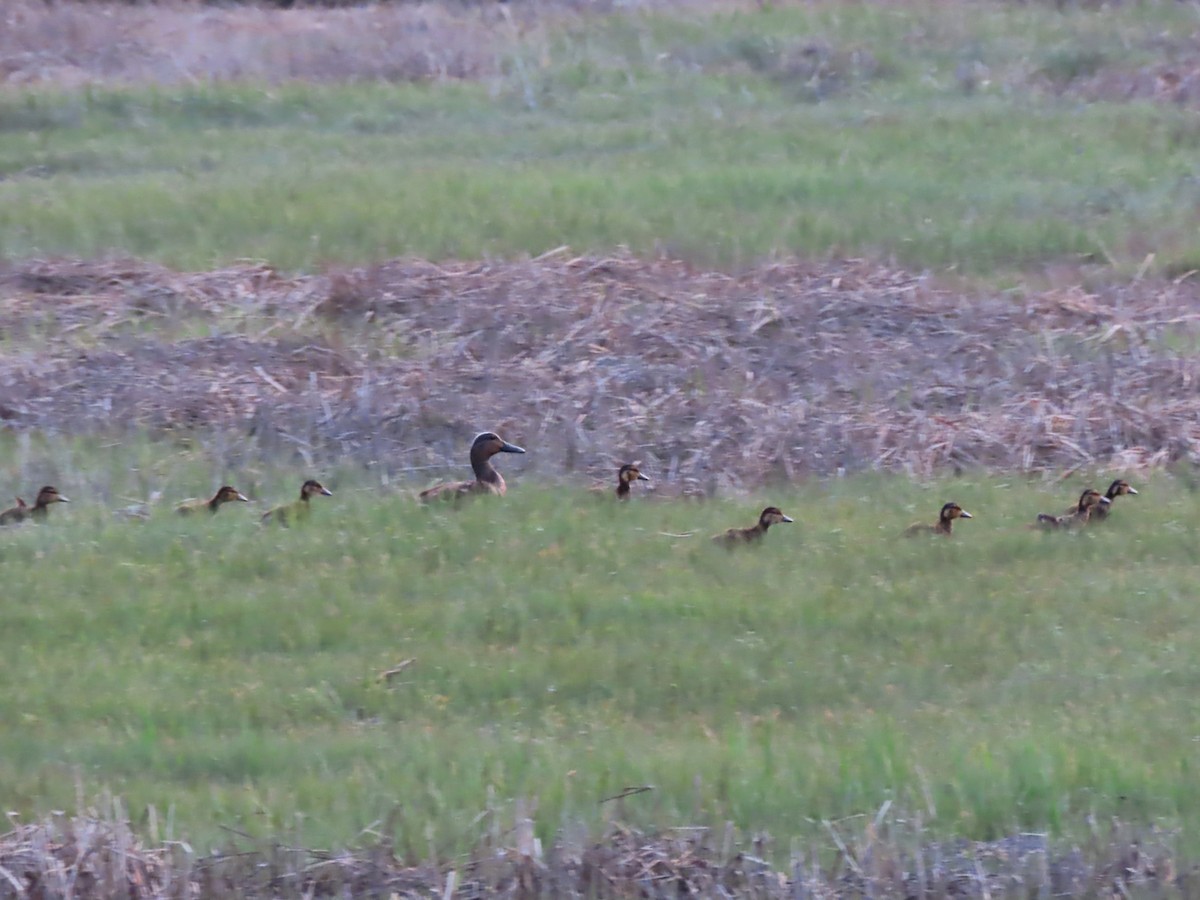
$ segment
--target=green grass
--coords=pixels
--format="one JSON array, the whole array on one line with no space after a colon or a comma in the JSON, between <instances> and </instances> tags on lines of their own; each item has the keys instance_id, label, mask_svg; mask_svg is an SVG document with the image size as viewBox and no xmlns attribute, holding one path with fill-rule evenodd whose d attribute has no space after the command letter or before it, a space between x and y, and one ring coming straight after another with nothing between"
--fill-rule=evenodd
<instances>
[{"instance_id":1,"label":"green grass","mask_svg":"<svg viewBox=\"0 0 1200 900\"><path fill-rule=\"evenodd\" d=\"M543 836L568 823L597 824L601 799L629 785L653 784L654 792L626 802L625 816L652 825L732 822L786 839L812 834L813 821L872 811L890 798L938 832L984 838L1021 827L1079 834L1088 815L1162 821L1194 834L1199 806L1194 776L1200 631L1194 611L1196 505L1167 475L1139 485L1142 496L1120 500L1114 520L1083 535L1041 535L1022 528L1038 511L1066 506L1076 488L971 477L924 487L899 479L844 480L705 505L651 501L623 506L514 479L509 497L454 512L421 510L404 496L376 494L352 470L327 475L336 496L321 500L310 528L260 530L256 507L227 508L215 519L178 520L165 509L148 523L116 522L99 502L102 486L120 496L153 469L172 499L209 489L198 469L155 450L114 447L71 458L73 505L57 507L48 526L0 531L0 721L0 796L22 815L74 806L77 779L89 797L108 789L123 797L135 819L172 809L177 835L218 843L220 824L267 836L300 829L309 845L344 842L400 804L406 851L460 851L484 829L479 812L507 822L518 797L535 804ZM774 528L761 548L730 555L705 538L728 524L749 523L768 499L797 517L797 525ZM976 514L950 541L904 541L895 536L912 518L929 519L949 496ZM220 474L266 504L289 498L298 478L277 473ZM389 686L377 680L382 671L408 657L417 660Z\"/></svg>"},{"instance_id":2,"label":"green grass","mask_svg":"<svg viewBox=\"0 0 1200 900\"><path fill-rule=\"evenodd\" d=\"M1195 125L1174 105L1091 103L1041 90L1108 65L1134 68L1156 58L1155 40L1194 29L1194 12L1177 4L1071 12L1000 5L963 9L916 5L837 4L682 20L629 14L535 35L515 50L510 75L490 84L313 86L98 90L69 94L9 93L0 98L0 255L129 253L195 269L250 256L299 270L410 253L435 258L535 254L564 244L600 252L624 243L646 253L657 247L704 263L737 264L776 254L873 254L913 266L954 267L969 273L1009 272L1057 259L1098 258L1136 267L1151 250L1166 269L1200 260L1195 215ZM955 71L966 60L987 65L991 85L972 94L962 92Z\"/></svg>"}]
</instances>

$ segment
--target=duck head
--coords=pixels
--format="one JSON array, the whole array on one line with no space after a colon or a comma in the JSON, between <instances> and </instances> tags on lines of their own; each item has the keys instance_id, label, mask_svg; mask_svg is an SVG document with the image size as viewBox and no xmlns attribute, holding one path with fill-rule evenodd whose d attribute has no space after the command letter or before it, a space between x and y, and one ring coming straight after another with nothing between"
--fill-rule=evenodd
<instances>
[{"instance_id":1,"label":"duck head","mask_svg":"<svg viewBox=\"0 0 1200 900\"><path fill-rule=\"evenodd\" d=\"M759 518L759 523L765 528L775 524L784 523L793 523L794 519L784 514L778 507L770 506L762 511Z\"/></svg>"},{"instance_id":2,"label":"duck head","mask_svg":"<svg viewBox=\"0 0 1200 900\"><path fill-rule=\"evenodd\" d=\"M945 522L951 521L958 518L973 518L972 514L964 510L960 505L955 502L948 502L941 508L940 519Z\"/></svg>"},{"instance_id":3,"label":"duck head","mask_svg":"<svg viewBox=\"0 0 1200 900\"><path fill-rule=\"evenodd\" d=\"M325 496L332 496L332 492L323 486L320 482L310 479L303 484L301 491L301 498L306 500L311 497L320 495Z\"/></svg>"}]
</instances>

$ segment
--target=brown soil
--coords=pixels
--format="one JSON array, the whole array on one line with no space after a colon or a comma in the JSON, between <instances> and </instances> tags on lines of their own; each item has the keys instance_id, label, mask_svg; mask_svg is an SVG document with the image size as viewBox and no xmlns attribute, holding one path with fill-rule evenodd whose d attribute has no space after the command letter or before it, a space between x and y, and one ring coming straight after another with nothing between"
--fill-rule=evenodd
<instances>
[{"instance_id":1,"label":"brown soil","mask_svg":"<svg viewBox=\"0 0 1200 900\"><path fill-rule=\"evenodd\" d=\"M699 271L672 260L575 257L563 251L533 261L447 264L406 259L318 276L286 277L258 264L185 275L137 262L30 261L0 271L0 337L9 349L0 359L0 427L87 434L138 430L194 441L215 434L238 455L298 453L308 462L353 459L395 471L431 464L461 465L471 434L492 428L533 451L521 459L526 471L556 474L587 468L606 475L615 462L641 458L660 483L688 493L857 470L895 470L917 475L974 468L1029 472L1089 466L1125 470L1193 458L1200 449L1200 287L1190 275L1170 282L1141 280L1086 289L1077 283L1023 294L954 291L927 277L852 260L829 264L778 263L735 274Z\"/></svg>"}]
</instances>

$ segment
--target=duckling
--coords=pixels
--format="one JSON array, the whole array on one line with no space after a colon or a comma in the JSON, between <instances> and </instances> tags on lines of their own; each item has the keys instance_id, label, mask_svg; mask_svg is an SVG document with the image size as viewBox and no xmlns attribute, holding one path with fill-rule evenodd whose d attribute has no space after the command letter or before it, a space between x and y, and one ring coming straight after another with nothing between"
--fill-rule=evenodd
<instances>
[{"instance_id":1,"label":"duckling","mask_svg":"<svg viewBox=\"0 0 1200 900\"><path fill-rule=\"evenodd\" d=\"M762 511L756 525L744 528L731 528L720 534L713 536L712 540L719 545L731 549L739 545L754 543L762 539L771 525L781 523L793 523L793 519L787 516L777 507L769 506Z\"/></svg>"},{"instance_id":2,"label":"duckling","mask_svg":"<svg viewBox=\"0 0 1200 900\"><path fill-rule=\"evenodd\" d=\"M958 518L972 518L974 517L955 502L948 502L943 505L940 512L938 522L934 524L916 523L909 526L904 530L903 535L909 537L924 535L941 535L950 536L952 532L952 522Z\"/></svg>"},{"instance_id":3,"label":"duckling","mask_svg":"<svg viewBox=\"0 0 1200 900\"><path fill-rule=\"evenodd\" d=\"M1029 527L1047 530L1066 529L1081 527L1089 522L1096 507L1110 505L1111 501L1093 488L1083 490L1076 505L1072 507L1074 511L1062 516L1056 516L1049 514L1038 514L1036 522Z\"/></svg>"},{"instance_id":4,"label":"duckling","mask_svg":"<svg viewBox=\"0 0 1200 900\"><path fill-rule=\"evenodd\" d=\"M23 521L27 517L29 508L25 501L21 497L17 496L15 506L7 509L0 513L0 526L19 523Z\"/></svg>"},{"instance_id":5,"label":"duckling","mask_svg":"<svg viewBox=\"0 0 1200 900\"><path fill-rule=\"evenodd\" d=\"M231 486L225 484L209 500L195 499L182 502L176 508L176 514L183 516L187 516L202 510L206 510L211 514L215 514L224 503L231 502L248 502L248 498Z\"/></svg>"},{"instance_id":6,"label":"duckling","mask_svg":"<svg viewBox=\"0 0 1200 900\"><path fill-rule=\"evenodd\" d=\"M310 498L314 496L332 496L332 492L317 481L310 479L303 484L297 501L274 508L263 514L260 522L267 524L273 521L287 527L294 522L302 522L310 515Z\"/></svg>"},{"instance_id":7,"label":"duckling","mask_svg":"<svg viewBox=\"0 0 1200 900\"><path fill-rule=\"evenodd\" d=\"M652 481L651 479L640 471L640 463L635 463L623 465L618 470L618 481L615 493L618 500L628 500L631 495L631 482L638 480Z\"/></svg>"},{"instance_id":8,"label":"duckling","mask_svg":"<svg viewBox=\"0 0 1200 900\"><path fill-rule=\"evenodd\" d=\"M49 505L58 502L71 502L53 486L44 486L39 492L32 508L28 507L22 499L18 497L16 506L9 509L0 514L0 525L19 523L28 519L39 522L46 521Z\"/></svg>"},{"instance_id":9,"label":"duckling","mask_svg":"<svg viewBox=\"0 0 1200 900\"><path fill-rule=\"evenodd\" d=\"M1128 495L1137 495L1138 491L1131 486L1128 482L1122 479L1112 481L1104 496L1110 502L1093 505L1090 515L1090 521L1103 521L1108 517L1112 509L1112 505L1117 496ZM1066 511L1069 516L1078 512L1079 504L1075 504Z\"/></svg>"},{"instance_id":10,"label":"duckling","mask_svg":"<svg viewBox=\"0 0 1200 900\"><path fill-rule=\"evenodd\" d=\"M71 502L53 486L45 486L39 491L34 505L29 511L28 516L35 521L42 522L47 519L49 504L63 502Z\"/></svg>"},{"instance_id":11,"label":"duckling","mask_svg":"<svg viewBox=\"0 0 1200 900\"><path fill-rule=\"evenodd\" d=\"M476 478L472 481L442 482L419 493L419 499L423 504L432 501L458 501L467 496L478 494L493 494L503 496L506 492L506 486L503 478L489 460L498 453L513 453L524 454L526 450L502 440L495 432L482 432L474 438L470 452L470 462Z\"/></svg>"},{"instance_id":12,"label":"duckling","mask_svg":"<svg viewBox=\"0 0 1200 900\"><path fill-rule=\"evenodd\" d=\"M618 500L628 500L631 495L631 482L638 480L650 481L651 479L640 471L640 462L620 466L617 472L617 483L615 493ZM608 486L598 485L590 489L593 494L610 496L611 492Z\"/></svg>"}]
</instances>

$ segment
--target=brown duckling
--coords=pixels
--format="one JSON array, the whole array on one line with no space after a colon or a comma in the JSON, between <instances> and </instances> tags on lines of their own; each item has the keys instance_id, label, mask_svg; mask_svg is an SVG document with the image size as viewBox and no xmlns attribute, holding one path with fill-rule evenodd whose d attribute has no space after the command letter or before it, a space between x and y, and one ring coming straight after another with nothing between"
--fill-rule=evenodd
<instances>
[{"instance_id":1,"label":"brown duckling","mask_svg":"<svg viewBox=\"0 0 1200 900\"><path fill-rule=\"evenodd\" d=\"M17 496L15 506L7 509L0 513L0 526L19 523L23 521L27 517L29 508L25 501L21 497Z\"/></svg>"},{"instance_id":2,"label":"brown duckling","mask_svg":"<svg viewBox=\"0 0 1200 900\"><path fill-rule=\"evenodd\" d=\"M640 462L620 466L617 472L617 482L615 493L618 500L628 500L631 495L631 482L638 480L650 481L651 479L640 471ZM598 485L590 489L592 493L602 495L610 495L611 491L608 486Z\"/></svg>"},{"instance_id":3,"label":"brown duckling","mask_svg":"<svg viewBox=\"0 0 1200 900\"><path fill-rule=\"evenodd\" d=\"M225 484L209 500L195 499L182 502L176 508L176 514L183 516L187 516L193 513L205 510L214 515L224 503L231 502L248 502L248 498L231 486Z\"/></svg>"},{"instance_id":4,"label":"brown duckling","mask_svg":"<svg viewBox=\"0 0 1200 900\"><path fill-rule=\"evenodd\" d=\"M303 522L310 514L310 498L314 496L332 496L332 492L317 481L310 479L303 483L298 500L272 509L263 514L261 520L264 525L275 521L286 528L294 523Z\"/></svg>"},{"instance_id":5,"label":"brown duckling","mask_svg":"<svg viewBox=\"0 0 1200 900\"><path fill-rule=\"evenodd\" d=\"M0 516L0 525L21 523L27 519L39 522L45 521L48 514L48 508L50 504L60 502L71 502L53 486L45 486L39 491L33 507L28 507L20 497L16 506L4 511Z\"/></svg>"},{"instance_id":6,"label":"brown duckling","mask_svg":"<svg viewBox=\"0 0 1200 900\"><path fill-rule=\"evenodd\" d=\"M1097 503L1091 508L1090 521L1101 521L1107 519L1112 509L1112 504L1118 496L1127 495L1137 495L1138 491L1131 486L1128 482L1122 479L1112 481L1104 496L1109 503ZM1079 506L1078 502L1067 510L1067 515L1074 515L1078 510Z\"/></svg>"},{"instance_id":7,"label":"brown duckling","mask_svg":"<svg viewBox=\"0 0 1200 900\"><path fill-rule=\"evenodd\" d=\"M36 522L43 522L47 519L49 504L71 502L53 486L45 486L39 491L33 507L28 512L29 517Z\"/></svg>"},{"instance_id":8,"label":"brown duckling","mask_svg":"<svg viewBox=\"0 0 1200 900\"><path fill-rule=\"evenodd\" d=\"M903 532L904 536L911 537L922 535L941 535L950 536L952 532L952 526L954 519L974 517L955 502L948 502L943 505L940 512L938 522L934 524L915 523L907 527Z\"/></svg>"},{"instance_id":9,"label":"brown duckling","mask_svg":"<svg viewBox=\"0 0 1200 900\"><path fill-rule=\"evenodd\" d=\"M482 432L474 438L470 452L470 460L475 477L474 481L442 482L419 493L419 499L423 504L432 501L457 501L465 497L478 494L504 495L506 491L505 481L490 461L497 453L513 453L524 454L526 450L502 440L495 432Z\"/></svg>"},{"instance_id":10,"label":"brown duckling","mask_svg":"<svg viewBox=\"0 0 1200 900\"><path fill-rule=\"evenodd\" d=\"M793 519L787 516L777 507L769 506L762 511L756 525L744 528L731 528L713 537L713 542L730 549L743 544L750 544L761 540L771 525L781 523L793 523Z\"/></svg>"},{"instance_id":11,"label":"brown duckling","mask_svg":"<svg viewBox=\"0 0 1200 900\"><path fill-rule=\"evenodd\" d=\"M1036 522L1029 527L1047 530L1066 529L1081 527L1089 522L1096 506L1107 506L1112 502L1093 488L1087 488L1081 494L1079 500L1070 513L1062 516L1056 516L1049 514L1038 514Z\"/></svg>"}]
</instances>

